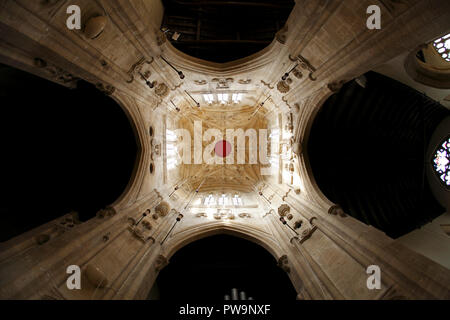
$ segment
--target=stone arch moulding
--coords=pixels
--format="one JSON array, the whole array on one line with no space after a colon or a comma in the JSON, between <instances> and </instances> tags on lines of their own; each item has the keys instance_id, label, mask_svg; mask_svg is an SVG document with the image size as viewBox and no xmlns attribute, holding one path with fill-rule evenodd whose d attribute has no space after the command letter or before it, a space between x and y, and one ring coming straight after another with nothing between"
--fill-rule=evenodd
<instances>
[{"instance_id":1,"label":"stone arch moulding","mask_svg":"<svg viewBox=\"0 0 450 320\"><path fill-rule=\"evenodd\" d=\"M308 100L307 106L308 110L303 121L305 123L298 123L298 126L302 126L305 128L303 133L299 133L299 139L302 143L304 151L301 158L299 158L299 172L301 172L304 179L305 188L311 199L327 210L335 204L327 198L320 189L314 177L310 163L308 152L308 144L313 123L318 113L325 103L333 94L337 92L340 88L332 85L328 85L323 87L312 99ZM336 88L336 90L332 90L332 88Z\"/></svg>"},{"instance_id":2,"label":"stone arch moulding","mask_svg":"<svg viewBox=\"0 0 450 320\"><path fill-rule=\"evenodd\" d=\"M236 225L225 225L220 222L212 224L209 224L186 230L176 234L167 241L167 246L162 248L162 254L170 260L173 255L184 247L191 243L211 236L223 234L233 236L250 241L264 248L277 260L283 255L286 254L278 242L265 232L248 226L245 227Z\"/></svg>"},{"instance_id":3,"label":"stone arch moulding","mask_svg":"<svg viewBox=\"0 0 450 320\"><path fill-rule=\"evenodd\" d=\"M148 280L138 284L138 287L131 291L121 293L129 299L144 299L153 286L160 272L170 261L171 257L184 247L193 242L212 236L222 234L233 236L250 241L262 247L270 253L274 258L274 264L285 256L290 256L292 248L288 245L284 246L265 231L253 227L238 225L226 225L220 221L212 224L206 224L184 230L169 237L163 246L158 248L153 255L149 256L145 265L149 266L152 265L151 269L141 269L139 278ZM298 294L304 290L301 278L296 267L292 267L287 275ZM164 260L163 264L160 263Z\"/></svg>"},{"instance_id":4,"label":"stone arch moulding","mask_svg":"<svg viewBox=\"0 0 450 320\"><path fill-rule=\"evenodd\" d=\"M149 161L150 154L149 139L146 139L146 128L137 109L138 107L133 105L133 98L128 98L119 92L117 91L110 97L121 107L128 119L134 134L137 149L135 162L134 165L133 170L128 183L125 189L119 197L111 206L115 208L121 207L127 204L136 197L139 190L139 186L144 178L145 174L145 167Z\"/></svg>"},{"instance_id":5,"label":"stone arch moulding","mask_svg":"<svg viewBox=\"0 0 450 320\"><path fill-rule=\"evenodd\" d=\"M191 71L206 74L214 74L218 77L230 77L251 71L257 70L273 62L277 57L279 52L284 46L275 39L265 48L249 56L233 61L222 63L213 62L200 59L189 55L177 49L167 40L161 47L164 53L164 57L177 66L177 67L186 71Z\"/></svg>"}]
</instances>

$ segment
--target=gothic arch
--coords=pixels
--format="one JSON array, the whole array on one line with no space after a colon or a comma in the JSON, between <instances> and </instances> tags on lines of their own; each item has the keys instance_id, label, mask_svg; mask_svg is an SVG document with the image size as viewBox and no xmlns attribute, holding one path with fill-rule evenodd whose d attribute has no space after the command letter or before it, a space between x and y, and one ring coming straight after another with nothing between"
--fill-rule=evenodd
<instances>
[{"instance_id":1,"label":"gothic arch","mask_svg":"<svg viewBox=\"0 0 450 320\"><path fill-rule=\"evenodd\" d=\"M211 236L221 234L226 234L247 240L259 245L265 249L277 260L285 253L277 241L267 233L259 229L247 226L240 226L235 224L226 225L223 223L216 223L214 224L208 224L189 229L174 235L167 243L167 247L162 247L162 254L169 260L178 251L190 243Z\"/></svg>"},{"instance_id":2,"label":"gothic arch","mask_svg":"<svg viewBox=\"0 0 450 320\"><path fill-rule=\"evenodd\" d=\"M147 136L147 131L146 126L141 116L138 111L138 107L133 105L132 99L128 99L126 95L121 94L116 91L112 98L122 109L127 117L134 134L137 149L134 167L128 183L125 189L119 197L119 198L115 200L111 207L116 208L126 206L132 196L137 196L138 188L139 185L142 181L145 171L146 172L145 168L149 161L151 151L150 148L150 140Z\"/></svg>"}]
</instances>

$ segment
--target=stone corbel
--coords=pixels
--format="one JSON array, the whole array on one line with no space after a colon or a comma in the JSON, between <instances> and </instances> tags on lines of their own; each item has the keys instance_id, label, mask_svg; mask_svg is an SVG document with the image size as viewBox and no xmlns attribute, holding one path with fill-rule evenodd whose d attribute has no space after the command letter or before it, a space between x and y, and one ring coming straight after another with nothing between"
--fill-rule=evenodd
<instances>
[{"instance_id":1,"label":"stone corbel","mask_svg":"<svg viewBox=\"0 0 450 320\"><path fill-rule=\"evenodd\" d=\"M73 88L77 88L77 83L80 79L59 67L55 65L40 58L35 58L33 62L34 62L34 67L36 67L43 70L47 78L53 81L63 85L67 87Z\"/></svg>"},{"instance_id":2,"label":"stone corbel","mask_svg":"<svg viewBox=\"0 0 450 320\"><path fill-rule=\"evenodd\" d=\"M97 83L96 86L97 89L106 95L110 96L110 95L114 94L114 93L116 89L114 86L102 83Z\"/></svg>"},{"instance_id":3,"label":"stone corbel","mask_svg":"<svg viewBox=\"0 0 450 320\"><path fill-rule=\"evenodd\" d=\"M229 84L234 82L234 79L232 78L214 78L213 77L212 82L217 82L217 89L229 89Z\"/></svg>"},{"instance_id":4,"label":"stone corbel","mask_svg":"<svg viewBox=\"0 0 450 320\"><path fill-rule=\"evenodd\" d=\"M168 265L169 261L168 260L165 256L161 255L159 255L156 260L154 265L155 269L156 272L160 272L164 267Z\"/></svg>"},{"instance_id":5,"label":"stone corbel","mask_svg":"<svg viewBox=\"0 0 450 320\"><path fill-rule=\"evenodd\" d=\"M279 267L287 273L289 274L291 270L290 266L289 265L289 261L287 255L282 255L278 260L278 264L277 262L278 267Z\"/></svg>"},{"instance_id":6,"label":"stone corbel","mask_svg":"<svg viewBox=\"0 0 450 320\"><path fill-rule=\"evenodd\" d=\"M345 80L338 80L340 81L335 81L331 83L328 84L328 88L331 92L335 93L339 92L342 87L346 82Z\"/></svg>"},{"instance_id":7,"label":"stone corbel","mask_svg":"<svg viewBox=\"0 0 450 320\"><path fill-rule=\"evenodd\" d=\"M346 217L347 216L343 209L338 205L334 205L330 207L328 211L328 214L342 217Z\"/></svg>"},{"instance_id":8,"label":"stone corbel","mask_svg":"<svg viewBox=\"0 0 450 320\"><path fill-rule=\"evenodd\" d=\"M275 37L278 42L284 45L286 43L288 30L289 30L287 24L278 32L277 33Z\"/></svg>"},{"instance_id":9,"label":"stone corbel","mask_svg":"<svg viewBox=\"0 0 450 320\"><path fill-rule=\"evenodd\" d=\"M102 219L106 217L111 217L115 215L116 214L116 210L115 209L111 207L106 207L108 208L102 209L99 211L98 211L96 215L97 217L98 218Z\"/></svg>"}]
</instances>

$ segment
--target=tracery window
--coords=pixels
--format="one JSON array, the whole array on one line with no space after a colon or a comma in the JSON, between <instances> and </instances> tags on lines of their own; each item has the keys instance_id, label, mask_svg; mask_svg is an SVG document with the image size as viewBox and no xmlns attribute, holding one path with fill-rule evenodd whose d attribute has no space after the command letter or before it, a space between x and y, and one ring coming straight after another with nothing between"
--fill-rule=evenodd
<instances>
[{"instance_id":1,"label":"tracery window","mask_svg":"<svg viewBox=\"0 0 450 320\"><path fill-rule=\"evenodd\" d=\"M166 140L167 144L166 148L167 160L167 169L170 170L175 168L178 164L178 148L176 144L177 144L177 137L174 131L170 130L166 130Z\"/></svg>"},{"instance_id":2,"label":"tracery window","mask_svg":"<svg viewBox=\"0 0 450 320\"><path fill-rule=\"evenodd\" d=\"M239 194L235 194L231 196L227 194L213 195L215 194L210 194L203 198L203 205L206 206L210 207L227 206L232 206L239 207L243 206L243 201Z\"/></svg>"},{"instance_id":3,"label":"tracery window","mask_svg":"<svg viewBox=\"0 0 450 320\"><path fill-rule=\"evenodd\" d=\"M224 206L228 205L229 199L225 194L222 194L220 198L219 196L219 206Z\"/></svg>"},{"instance_id":4,"label":"tracery window","mask_svg":"<svg viewBox=\"0 0 450 320\"><path fill-rule=\"evenodd\" d=\"M450 62L450 34L448 34L436 40L433 43L434 47L441 56L444 59L449 62Z\"/></svg>"},{"instance_id":5,"label":"tracery window","mask_svg":"<svg viewBox=\"0 0 450 320\"><path fill-rule=\"evenodd\" d=\"M234 195L233 201L233 205L236 206L242 206L243 204L242 199L239 195L235 194L237 195Z\"/></svg>"},{"instance_id":6,"label":"tracery window","mask_svg":"<svg viewBox=\"0 0 450 320\"><path fill-rule=\"evenodd\" d=\"M206 197L205 197L204 201L204 205L207 206L211 206L216 204L216 201L213 195L211 194L210 194Z\"/></svg>"},{"instance_id":7,"label":"tracery window","mask_svg":"<svg viewBox=\"0 0 450 320\"><path fill-rule=\"evenodd\" d=\"M434 154L433 159L433 167L435 172L443 184L448 188L450 188L450 136L445 139L437 149Z\"/></svg>"}]
</instances>

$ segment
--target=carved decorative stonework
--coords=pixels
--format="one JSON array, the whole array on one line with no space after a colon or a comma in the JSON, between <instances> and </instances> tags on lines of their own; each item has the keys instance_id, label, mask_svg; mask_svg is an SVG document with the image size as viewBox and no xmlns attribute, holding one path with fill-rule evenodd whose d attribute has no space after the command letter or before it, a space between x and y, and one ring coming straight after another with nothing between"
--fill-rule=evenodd
<instances>
[{"instance_id":1,"label":"carved decorative stonework","mask_svg":"<svg viewBox=\"0 0 450 320\"><path fill-rule=\"evenodd\" d=\"M296 57L294 57L290 55L289 58L290 60L295 62L298 61L302 69L309 71L309 79L316 82L317 78L314 77L313 74L316 70L317 69L313 66L311 64L306 58L301 55L299 55Z\"/></svg>"},{"instance_id":2,"label":"carved decorative stonework","mask_svg":"<svg viewBox=\"0 0 450 320\"><path fill-rule=\"evenodd\" d=\"M277 85L277 88L280 93L287 93L290 89L290 87L286 81L279 81Z\"/></svg>"},{"instance_id":3,"label":"carved decorative stonework","mask_svg":"<svg viewBox=\"0 0 450 320\"><path fill-rule=\"evenodd\" d=\"M409 8L408 7L412 5L412 1L410 0L380 0L381 2L386 8L389 12L395 15L399 14L400 12L405 10Z\"/></svg>"},{"instance_id":4,"label":"carved decorative stonework","mask_svg":"<svg viewBox=\"0 0 450 320\"><path fill-rule=\"evenodd\" d=\"M44 70L48 74L49 78L56 82L61 83L62 85L74 88L77 86L77 82L81 79L77 77L57 66L46 61L40 58L34 58L34 65L39 68Z\"/></svg>"},{"instance_id":5,"label":"carved decorative stonework","mask_svg":"<svg viewBox=\"0 0 450 320\"><path fill-rule=\"evenodd\" d=\"M167 202L163 201L155 207L155 211L160 217L164 217L168 214L170 209L170 205Z\"/></svg>"},{"instance_id":6,"label":"carved decorative stonework","mask_svg":"<svg viewBox=\"0 0 450 320\"><path fill-rule=\"evenodd\" d=\"M114 216L116 213L115 209L111 207L107 207L107 208L99 210L96 215L98 218L102 218Z\"/></svg>"},{"instance_id":7,"label":"carved decorative stonework","mask_svg":"<svg viewBox=\"0 0 450 320\"><path fill-rule=\"evenodd\" d=\"M343 209L338 205L334 205L329 208L328 213L332 215L338 215L342 217L346 217L347 216Z\"/></svg>"},{"instance_id":8,"label":"carved decorative stonework","mask_svg":"<svg viewBox=\"0 0 450 320\"><path fill-rule=\"evenodd\" d=\"M198 218L206 218L208 217L207 213L203 212L199 213L197 213L196 216Z\"/></svg>"},{"instance_id":9,"label":"carved decorative stonework","mask_svg":"<svg viewBox=\"0 0 450 320\"><path fill-rule=\"evenodd\" d=\"M97 83L96 86L96 88L102 92L107 95L111 95L115 92L116 88L113 86L106 84L101 83Z\"/></svg>"},{"instance_id":10,"label":"carved decorative stonework","mask_svg":"<svg viewBox=\"0 0 450 320\"><path fill-rule=\"evenodd\" d=\"M155 270L156 272L160 272L165 266L167 266L169 262L167 258L162 255L159 255L156 260L155 263Z\"/></svg>"},{"instance_id":11,"label":"carved decorative stonework","mask_svg":"<svg viewBox=\"0 0 450 320\"><path fill-rule=\"evenodd\" d=\"M246 85L251 83L253 81L250 79L245 79L247 80L242 79L238 81L239 84Z\"/></svg>"},{"instance_id":12,"label":"carved decorative stonework","mask_svg":"<svg viewBox=\"0 0 450 320\"><path fill-rule=\"evenodd\" d=\"M251 218L252 217L251 214L247 213L240 213L239 216L241 218Z\"/></svg>"},{"instance_id":13,"label":"carved decorative stonework","mask_svg":"<svg viewBox=\"0 0 450 320\"><path fill-rule=\"evenodd\" d=\"M160 84L158 84L155 89L155 93L160 97L162 98L166 97L169 93L170 90L169 89L166 84L162 83Z\"/></svg>"},{"instance_id":14,"label":"carved decorative stonework","mask_svg":"<svg viewBox=\"0 0 450 320\"><path fill-rule=\"evenodd\" d=\"M287 255L283 255L283 256L279 258L278 263L277 265L286 272L289 273L290 273L291 269L290 268L288 259Z\"/></svg>"},{"instance_id":15,"label":"carved decorative stonework","mask_svg":"<svg viewBox=\"0 0 450 320\"><path fill-rule=\"evenodd\" d=\"M207 81L205 80L196 80L193 82L197 85L206 85L207 83Z\"/></svg>"},{"instance_id":16,"label":"carved decorative stonework","mask_svg":"<svg viewBox=\"0 0 450 320\"><path fill-rule=\"evenodd\" d=\"M275 87L273 86L269 83L268 83L263 80L261 80L261 83L266 86L270 89L272 89Z\"/></svg>"},{"instance_id":17,"label":"carved decorative stonework","mask_svg":"<svg viewBox=\"0 0 450 320\"><path fill-rule=\"evenodd\" d=\"M158 31L157 34L157 44L158 46L162 46L167 40L166 34L164 32L160 31Z\"/></svg>"},{"instance_id":18,"label":"carved decorative stonework","mask_svg":"<svg viewBox=\"0 0 450 320\"><path fill-rule=\"evenodd\" d=\"M211 80L213 81L211 82L217 82L217 89L229 89L229 84L233 83L234 81L234 79L232 78L215 78Z\"/></svg>"},{"instance_id":19,"label":"carved decorative stonework","mask_svg":"<svg viewBox=\"0 0 450 320\"><path fill-rule=\"evenodd\" d=\"M294 111L297 113L301 112L300 111L300 105L297 103L295 103L294 106Z\"/></svg>"},{"instance_id":20,"label":"carved decorative stonework","mask_svg":"<svg viewBox=\"0 0 450 320\"><path fill-rule=\"evenodd\" d=\"M276 35L276 40L282 44L284 45L285 44L287 39L288 25L286 24Z\"/></svg>"},{"instance_id":21,"label":"carved decorative stonework","mask_svg":"<svg viewBox=\"0 0 450 320\"><path fill-rule=\"evenodd\" d=\"M312 235L317 229L317 227L315 226L311 226L306 228L302 231L299 241L301 242L299 243L302 243L309 239Z\"/></svg>"},{"instance_id":22,"label":"carved decorative stonework","mask_svg":"<svg viewBox=\"0 0 450 320\"><path fill-rule=\"evenodd\" d=\"M161 156L161 143L155 138L156 139L152 139L151 142L152 151L151 156L152 160L155 160L156 158Z\"/></svg>"},{"instance_id":23,"label":"carved decorative stonework","mask_svg":"<svg viewBox=\"0 0 450 320\"><path fill-rule=\"evenodd\" d=\"M292 73L293 73L293 74L297 79L301 79L303 76L302 72L296 68L295 68Z\"/></svg>"},{"instance_id":24,"label":"carved decorative stonework","mask_svg":"<svg viewBox=\"0 0 450 320\"><path fill-rule=\"evenodd\" d=\"M289 194L291 190L290 188L282 198L283 201L285 201Z\"/></svg>"},{"instance_id":25,"label":"carved decorative stonework","mask_svg":"<svg viewBox=\"0 0 450 320\"><path fill-rule=\"evenodd\" d=\"M329 91L336 92L340 91L340 90L345 83L347 81L343 80L339 80L341 81L336 81L328 84Z\"/></svg>"},{"instance_id":26,"label":"carved decorative stonework","mask_svg":"<svg viewBox=\"0 0 450 320\"><path fill-rule=\"evenodd\" d=\"M148 230L152 230L152 226L150 222L148 220L144 220L143 222L142 220L142 225Z\"/></svg>"},{"instance_id":27,"label":"carved decorative stonework","mask_svg":"<svg viewBox=\"0 0 450 320\"><path fill-rule=\"evenodd\" d=\"M295 155L299 157L301 156L303 152L303 148L301 143L300 142L296 142L294 141L292 145L292 151Z\"/></svg>"},{"instance_id":28,"label":"carved decorative stonework","mask_svg":"<svg viewBox=\"0 0 450 320\"><path fill-rule=\"evenodd\" d=\"M290 213L290 209L289 205L285 204L282 204L278 209L278 213L281 217L285 217L286 215Z\"/></svg>"},{"instance_id":29,"label":"carved decorative stonework","mask_svg":"<svg viewBox=\"0 0 450 320\"><path fill-rule=\"evenodd\" d=\"M142 73L147 80L151 75L151 71L149 70L143 70L144 65L147 64L149 65L154 61L153 56L150 61L146 60L143 56L139 61L134 64L127 73L130 77L130 80L127 80L127 83L131 83L135 80L135 75Z\"/></svg>"},{"instance_id":30,"label":"carved decorative stonework","mask_svg":"<svg viewBox=\"0 0 450 320\"><path fill-rule=\"evenodd\" d=\"M299 229L301 228L303 224L303 220L299 220L295 221L294 225L294 229Z\"/></svg>"}]
</instances>

